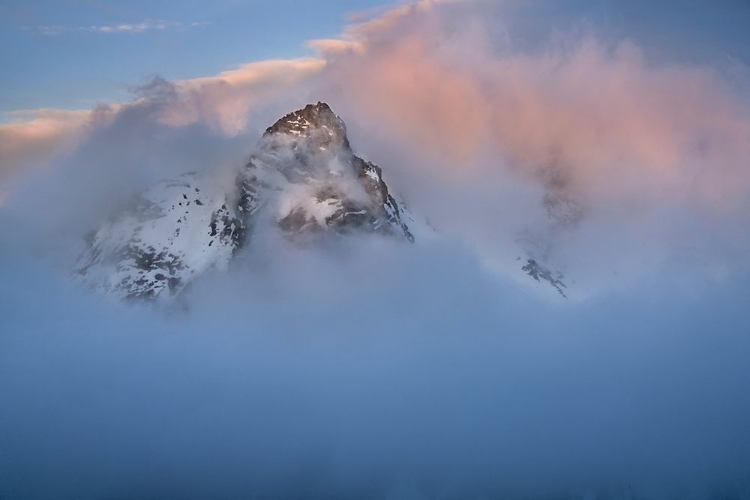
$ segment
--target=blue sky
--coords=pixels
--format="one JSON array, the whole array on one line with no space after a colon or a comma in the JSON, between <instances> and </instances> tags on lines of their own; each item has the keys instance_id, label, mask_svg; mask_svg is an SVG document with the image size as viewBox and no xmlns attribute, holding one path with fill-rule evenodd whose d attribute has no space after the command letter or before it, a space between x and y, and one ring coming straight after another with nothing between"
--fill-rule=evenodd
<instances>
[{"instance_id":1,"label":"blue sky","mask_svg":"<svg viewBox=\"0 0 750 500\"><path fill-rule=\"evenodd\" d=\"M384 2L377 0L331 0L323 2L301 2L294 0L260 1L216 0L212 1L188 0L178 2L160 0L117 2L106 0L51 0L47 1L1 0L0 5L0 48L0 64L3 68L3 91L0 95L0 112L22 109L43 108L87 109L101 100L109 101L126 97L128 86L137 84L157 73L171 80L216 74L244 62L274 58L291 58L313 53L305 47L305 40L337 36L352 14L376 8ZM104 32L91 29L125 24L138 25L145 22L146 29L138 32Z\"/></svg>"},{"instance_id":2,"label":"blue sky","mask_svg":"<svg viewBox=\"0 0 750 500\"><path fill-rule=\"evenodd\" d=\"M171 80L212 75L243 63L274 58L292 58L313 54L304 44L308 39L336 37L356 13L375 12L405 2L374 0L332 0L309 2L290 0L265 1L259 0L186 0L178 3L167 0L137 0L130 2L107 0L0 0L0 65L3 69L0 113L14 110L42 108L87 109L100 102L127 99L129 87L143 82L157 74ZM648 1L619 2L612 0L569 0L565 2L508 2L507 9L498 2L494 2L500 17L513 12L513 21L509 28L516 41L548 37L551 31L595 26L613 38L633 38L653 49L653 56L701 58L716 63L718 54L747 63L750 59L750 45L746 29L750 22L750 2L743 0L725 0L710 3L687 0L680 3L680 8ZM118 31L113 28L121 25L142 28Z\"/></svg>"}]
</instances>

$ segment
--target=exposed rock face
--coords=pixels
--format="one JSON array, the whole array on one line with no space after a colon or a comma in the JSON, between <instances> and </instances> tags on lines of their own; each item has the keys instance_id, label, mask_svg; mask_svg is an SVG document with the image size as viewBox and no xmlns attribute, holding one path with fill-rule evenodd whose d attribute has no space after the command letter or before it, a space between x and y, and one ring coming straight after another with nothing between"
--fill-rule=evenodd
<instances>
[{"instance_id":1,"label":"exposed rock face","mask_svg":"<svg viewBox=\"0 0 750 500\"><path fill-rule=\"evenodd\" d=\"M529 258L526 263L521 269L537 281L546 281L559 292L561 296L566 297L563 289L567 287L562 280L564 277L560 272L554 273L543 265L537 262L535 259Z\"/></svg>"},{"instance_id":2,"label":"exposed rock face","mask_svg":"<svg viewBox=\"0 0 750 500\"><path fill-rule=\"evenodd\" d=\"M292 236L302 236L331 230L341 234L360 231L398 236L414 242L414 237L406 223L412 217L389 192L379 167L355 155L350 146L343 121L334 114L326 103L319 103L289 114L267 129L257 151L252 157L241 175L242 200L239 207L243 213L251 214L265 204L277 221L280 229Z\"/></svg>"},{"instance_id":3,"label":"exposed rock face","mask_svg":"<svg viewBox=\"0 0 750 500\"><path fill-rule=\"evenodd\" d=\"M555 266L550 263L550 255L554 253L555 236L562 232L575 228L584 216L584 211L576 202L568 197L546 193L542 203L546 211L550 226L548 232L535 235L527 235L517 240L526 257L517 259L524 261L520 270L538 282L545 282L552 286L561 296L567 298L564 290L568 286L563 282L564 277L562 272L555 270Z\"/></svg>"},{"instance_id":4,"label":"exposed rock face","mask_svg":"<svg viewBox=\"0 0 750 500\"><path fill-rule=\"evenodd\" d=\"M144 194L131 209L103 225L91 235L76 267L78 279L91 288L125 299L169 298L179 293L197 276L212 268L224 269L242 245L251 244L253 228L260 224L269 225L294 241L305 241L331 234L375 233L414 242L414 236L407 225L413 222L411 215L388 190L379 167L355 155L349 143L344 122L324 103L317 103L287 115L268 128L247 165L241 169L236 184L229 189L217 187L213 179L198 173L187 174L176 180L159 183Z\"/></svg>"}]
</instances>

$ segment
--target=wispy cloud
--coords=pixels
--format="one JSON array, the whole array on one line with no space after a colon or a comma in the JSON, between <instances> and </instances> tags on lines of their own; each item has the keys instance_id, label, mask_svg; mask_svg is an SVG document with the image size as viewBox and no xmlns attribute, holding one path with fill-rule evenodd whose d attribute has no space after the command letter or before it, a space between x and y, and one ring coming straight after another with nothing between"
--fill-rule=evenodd
<instances>
[{"instance_id":1,"label":"wispy cloud","mask_svg":"<svg viewBox=\"0 0 750 500\"><path fill-rule=\"evenodd\" d=\"M185 23L173 21L151 20L145 20L137 23L123 23L83 26L71 27L52 25L26 26L26 29L32 30L43 36L56 36L73 33L121 34L138 34L150 31L157 31L171 29L187 29L206 25L206 22L199 22Z\"/></svg>"},{"instance_id":2,"label":"wispy cloud","mask_svg":"<svg viewBox=\"0 0 750 500\"><path fill-rule=\"evenodd\" d=\"M19 171L44 163L57 154L67 152L83 138L83 130L93 111L83 110L35 109L37 110L21 110L3 113L10 123L0 124L0 184L4 184L11 177ZM3 192L9 186L3 185L0 189L0 207L3 203Z\"/></svg>"}]
</instances>

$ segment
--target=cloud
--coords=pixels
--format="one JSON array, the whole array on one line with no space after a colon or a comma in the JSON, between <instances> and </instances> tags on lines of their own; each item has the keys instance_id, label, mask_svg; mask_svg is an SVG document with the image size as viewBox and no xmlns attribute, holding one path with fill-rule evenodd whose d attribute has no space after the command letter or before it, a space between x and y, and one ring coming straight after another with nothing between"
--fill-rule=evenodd
<instances>
[{"instance_id":1,"label":"cloud","mask_svg":"<svg viewBox=\"0 0 750 500\"><path fill-rule=\"evenodd\" d=\"M317 58L301 58L292 60L274 60L245 64L234 70L223 72L216 76L187 80L176 82L176 88L178 103L166 110L162 118L163 122L175 126L182 126L200 121L206 122L229 135L236 135L245 129L254 107L278 98L279 94L287 94L296 83L310 78L325 66L325 61Z\"/></svg>"},{"instance_id":2,"label":"cloud","mask_svg":"<svg viewBox=\"0 0 750 500\"><path fill-rule=\"evenodd\" d=\"M73 33L117 34L137 34L144 33L148 31L157 31L171 29L186 29L198 27L208 24L204 22L194 22L186 24L174 21L145 20L137 23L125 23L69 27L53 25L43 25L25 28L34 31L44 36L56 36Z\"/></svg>"},{"instance_id":3,"label":"cloud","mask_svg":"<svg viewBox=\"0 0 750 500\"><path fill-rule=\"evenodd\" d=\"M337 39L318 39L310 40L307 45L318 52L326 59L330 59L343 53L352 52L360 55L380 37L385 36L399 23L405 18L427 14L441 4L455 3L457 0L418 0L418 1L387 9L374 9L368 12L355 13L348 16L351 22Z\"/></svg>"},{"instance_id":4,"label":"cloud","mask_svg":"<svg viewBox=\"0 0 750 500\"><path fill-rule=\"evenodd\" d=\"M0 410L0 495L25 498L57 496L99 498L122 494L135 497L398 498L590 498L741 498L748 490L750 397L747 392L749 337L743 290L748 276L736 276L727 286L691 299L680 293L660 298L651 293L619 294L576 309L542 306L511 286L490 278L465 248L441 244L415 247L379 241L353 241L319 252L278 245L251 249L245 264L198 282L188 297L188 310L171 314L103 304L73 288L53 267L5 244L0 258L14 265L0 267L0 396L5 403Z\"/></svg>"},{"instance_id":5,"label":"cloud","mask_svg":"<svg viewBox=\"0 0 750 500\"><path fill-rule=\"evenodd\" d=\"M318 57L250 63L214 76L170 83L158 80L136 89L136 98L113 115L130 109L144 131L158 123L170 137L202 129L233 142L242 137L249 152L254 139L277 117L310 101L326 100L345 118L357 150L379 163L416 211L427 215L441 231L472 246L491 269L513 279L528 280L515 261L529 251L574 278L581 298L613 286L632 286L644 279L680 280L678 267L699 282L732 274L745 265L749 242L743 237L750 189L750 87L745 73L682 60L653 62L646 48L629 39L607 39L594 29L551 35L540 45L517 43L503 26L514 19L514 9L491 2L421 2L384 11L373 18L352 23L339 38L310 41ZM55 149L55 137L39 136L40 151ZM155 149L159 134L143 138L143 152ZM6 171L21 172L15 165L25 159L20 153L10 157ZM25 125L18 123L0 130L0 138ZM709 227L713 236L707 241L702 235Z\"/></svg>"},{"instance_id":6,"label":"cloud","mask_svg":"<svg viewBox=\"0 0 750 500\"><path fill-rule=\"evenodd\" d=\"M463 4L442 12L434 7L423 13L415 6L394 10L378 20L351 28L357 38L366 40L367 54L355 53L326 67L327 79L340 87L342 103L373 120L373 129L410 142L418 141L426 154L448 155L454 174L476 166L475 158L489 149L503 156L504 161L532 175L560 175L583 191L587 182L597 183L597 193L608 197L612 190L623 189L629 175L648 178L657 187L673 186L685 180L685 175L706 175L694 184L706 198L737 199L749 185L743 160L749 157L750 117L747 89L735 93L714 68L679 64L651 66L638 47L628 40L612 44L590 37L531 53L497 50L490 39L490 27ZM318 47L341 53L342 44L323 40ZM727 190L735 189L737 194L727 197Z\"/></svg>"},{"instance_id":7,"label":"cloud","mask_svg":"<svg viewBox=\"0 0 750 500\"><path fill-rule=\"evenodd\" d=\"M371 157L397 150L383 162L422 170L403 174L412 177L424 214L448 213L438 223L472 241L490 261L521 234L529 234L541 253L578 277L581 286L587 272L591 281L602 281L602 276L627 275L637 281L686 251L701 256L692 271L711 274L707 269L748 265L734 246L748 245L740 236L750 187L750 85L711 66L683 62L651 63L642 49L631 40L607 40L593 34L567 36L532 48L518 48L495 29L496 18L488 14L487 5L474 2L400 8L344 38L350 47L323 42L320 49L332 59L324 71L322 92L356 125ZM541 214L546 200L584 215L550 220ZM537 201L537 209L508 196L507 187L521 182ZM700 231L712 225L718 234L715 248L707 253ZM500 214L476 227L477 213ZM478 203L479 184L493 187ZM424 187L426 178L439 187L432 192ZM636 265L629 256L639 253L642 262ZM677 213L690 214L678 223L675 219Z\"/></svg>"},{"instance_id":8,"label":"cloud","mask_svg":"<svg viewBox=\"0 0 750 500\"><path fill-rule=\"evenodd\" d=\"M267 61L247 64L215 76L172 82L157 78L147 84L133 87L134 99L130 102L102 105L93 110L78 110L74 111L50 109L22 110L4 113L12 120L0 126L0 191L9 192L17 180L46 166L52 161L73 151L95 132L109 125L114 117L128 115L130 110L150 110L142 115L144 128L152 120L169 127L178 129L200 124L229 137L236 136L246 130L251 112L263 112L268 102L288 94L296 83L319 71L326 64L323 60L311 58L292 60Z\"/></svg>"},{"instance_id":9,"label":"cloud","mask_svg":"<svg viewBox=\"0 0 750 500\"><path fill-rule=\"evenodd\" d=\"M35 110L21 110L5 114L18 121L0 125L0 192L7 188L12 178L28 169L30 170L40 164L45 164L52 158L70 151L82 139L84 126L90 115L90 110L69 111L50 109L39 109Z\"/></svg>"}]
</instances>

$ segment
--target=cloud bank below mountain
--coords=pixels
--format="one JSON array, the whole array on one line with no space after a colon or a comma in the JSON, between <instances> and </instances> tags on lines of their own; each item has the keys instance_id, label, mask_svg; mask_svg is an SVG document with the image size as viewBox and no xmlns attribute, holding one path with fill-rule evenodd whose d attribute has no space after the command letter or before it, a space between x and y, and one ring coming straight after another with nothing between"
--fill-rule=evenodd
<instances>
[{"instance_id":1,"label":"cloud bank below mountain","mask_svg":"<svg viewBox=\"0 0 750 500\"><path fill-rule=\"evenodd\" d=\"M145 496L222 497L428 498L550 498L627 497L650 498L740 498L747 494L749 401L746 389L750 325L744 310L745 275L698 298L624 294L580 308L550 307L536 302L492 278L464 250L437 245L413 249L376 240L314 253L282 247L248 256L248 267L208 278L192 290L190 312L171 315L101 304L77 292L47 269L7 251L1 256L17 264L3 267L1 279L0 390L4 404L0 413L0 493L9 498Z\"/></svg>"}]
</instances>

